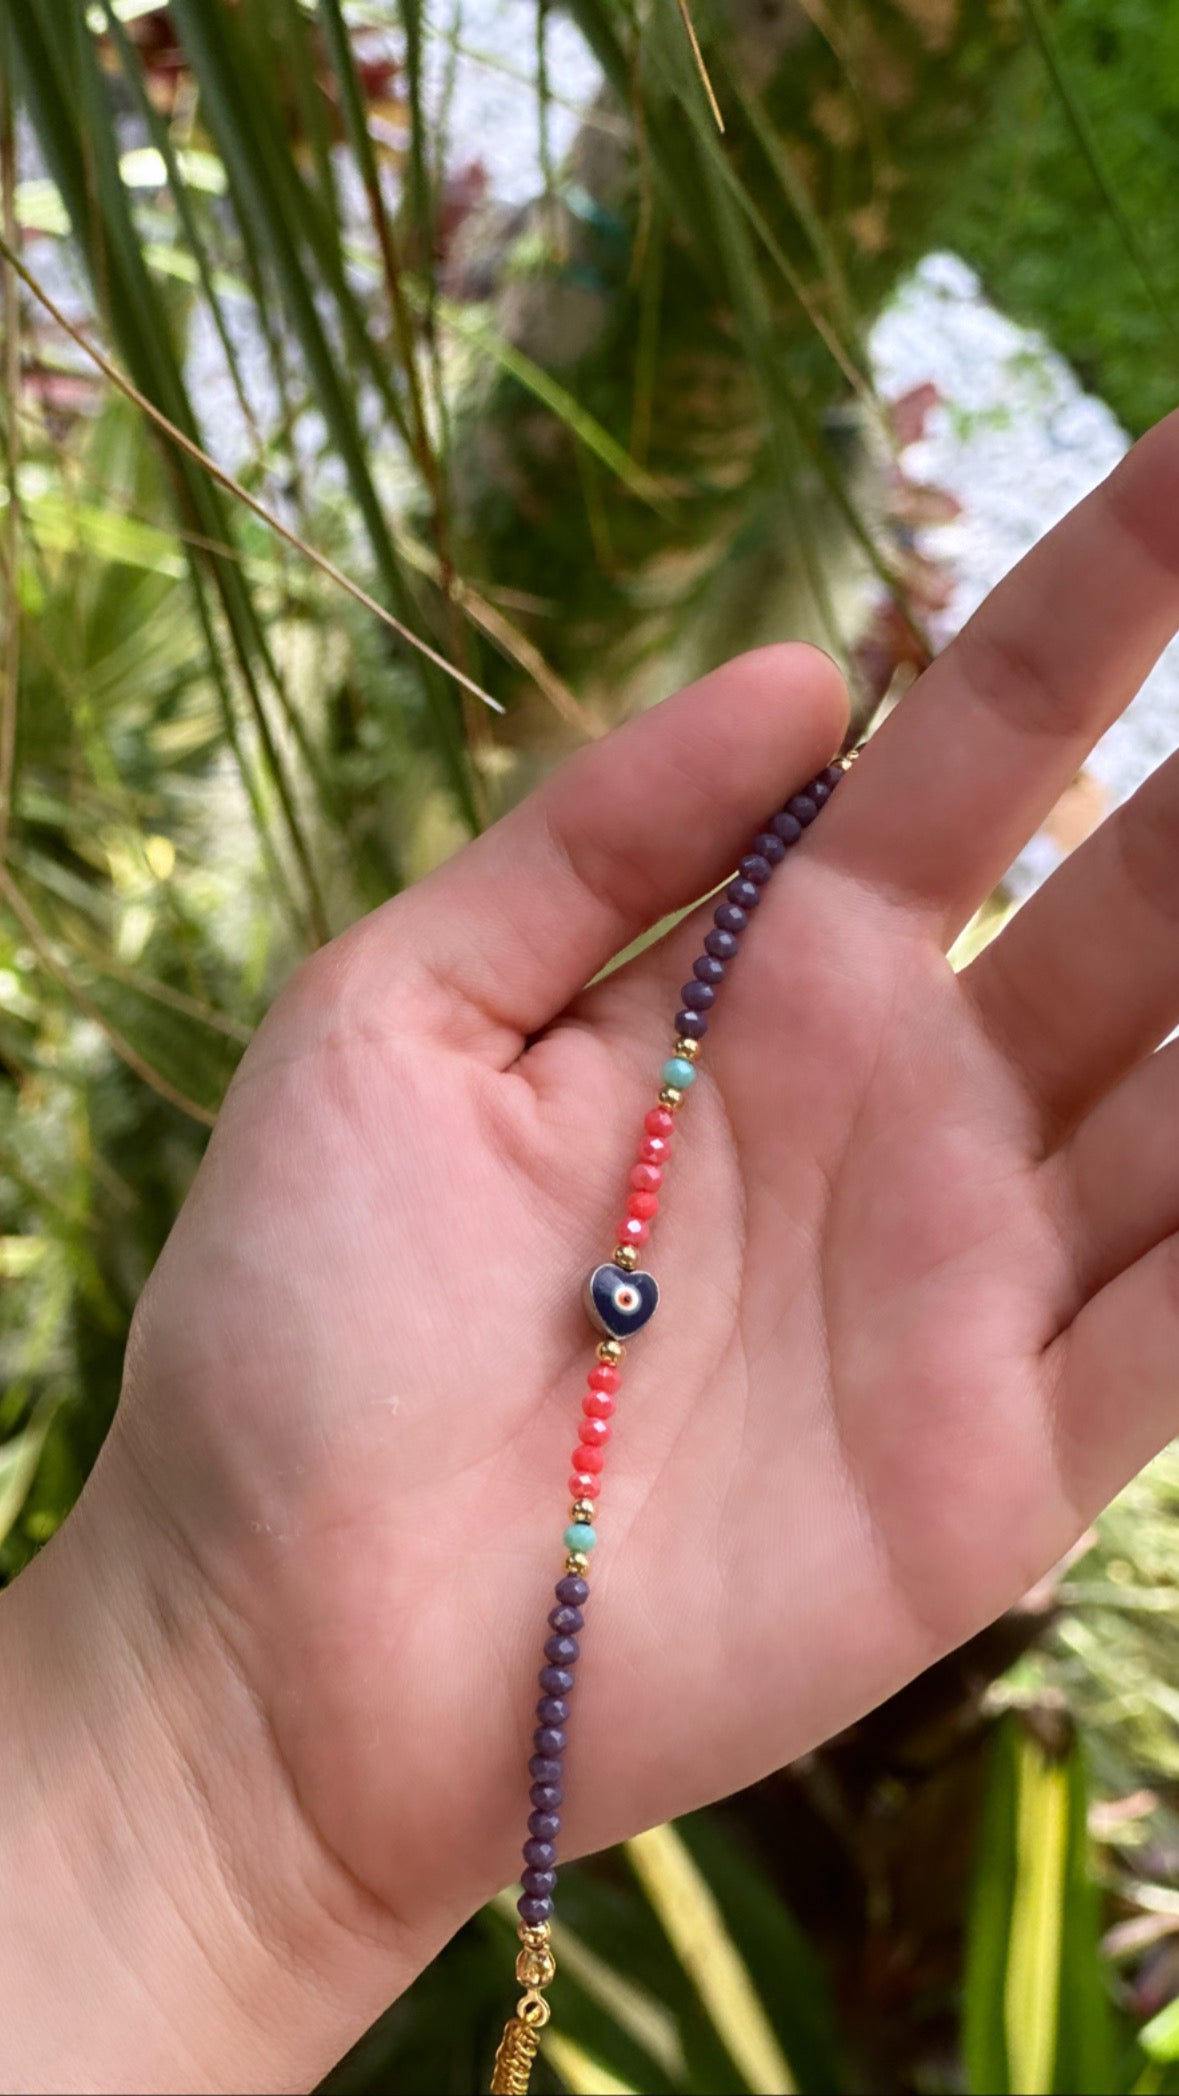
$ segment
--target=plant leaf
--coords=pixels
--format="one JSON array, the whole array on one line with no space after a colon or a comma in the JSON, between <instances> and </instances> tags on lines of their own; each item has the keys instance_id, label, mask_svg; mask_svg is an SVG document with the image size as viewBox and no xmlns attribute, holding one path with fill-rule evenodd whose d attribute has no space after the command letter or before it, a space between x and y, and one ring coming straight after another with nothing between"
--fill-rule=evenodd
<instances>
[{"instance_id":1,"label":"plant leaf","mask_svg":"<svg viewBox=\"0 0 1179 2096\"><path fill-rule=\"evenodd\" d=\"M6 1539L19 1517L35 1478L45 1441L60 1399L60 1394L43 1398L38 1404L28 1425L19 1433L0 1446L0 1544Z\"/></svg>"},{"instance_id":2,"label":"plant leaf","mask_svg":"<svg viewBox=\"0 0 1179 2096\"><path fill-rule=\"evenodd\" d=\"M759 2096L791 2096L797 2085L745 1965L731 1939L713 1893L678 1832L672 1826L660 1826L626 1844L628 1858L746 2087Z\"/></svg>"}]
</instances>

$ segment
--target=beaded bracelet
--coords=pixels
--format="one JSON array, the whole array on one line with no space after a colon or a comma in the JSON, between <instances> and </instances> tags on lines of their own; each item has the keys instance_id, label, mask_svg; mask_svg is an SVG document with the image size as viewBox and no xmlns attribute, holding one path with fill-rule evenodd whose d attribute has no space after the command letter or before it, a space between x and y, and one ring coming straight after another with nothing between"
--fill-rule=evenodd
<instances>
[{"instance_id":1,"label":"beaded bracelet","mask_svg":"<svg viewBox=\"0 0 1179 2096\"><path fill-rule=\"evenodd\" d=\"M658 1284L639 1264L639 1250L649 1239L678 1112L693 1082L710 1012L768 880L820 811L855 755L854 751L824 769L759 832L723 895L675 1017L674 1054L663 1064L658 1102L646 1115L636 1161L630 1171L626 1209L611 1260L594 1268L585 1285L585 1308L600 1336L583 1401L579 1440L572 1457L570 1524L564 1530L565 1566L549 1616L529 1772L531 1810L523 1853L516 1976L525 1990L505 2028L495 2059L491 2096L526 2096L541 2031L552 2014L544 1995L556 1972L550 1934L570 1700L589 1590L587 1571L597 1539L595 1515L626 1343L647 1324L659 1302Z\"/></svg>"}]
</instances>

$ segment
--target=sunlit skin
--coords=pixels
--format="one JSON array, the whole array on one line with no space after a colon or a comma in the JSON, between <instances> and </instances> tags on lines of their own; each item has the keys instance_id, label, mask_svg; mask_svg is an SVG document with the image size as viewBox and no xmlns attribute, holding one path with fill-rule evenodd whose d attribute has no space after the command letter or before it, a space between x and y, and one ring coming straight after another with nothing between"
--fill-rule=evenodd
<instances>
[{"instance_id":1,"label":"sunlit skin","mask_svg":"<svg viewBox=\"0 0 1179 2096\"><path fill-rule=\"evenodd\" d=\"M769 813L834 754L845 733L844 689L825 655L784 645L741 658L577 757L494 831L320 953L280 996L234 1081L199 1176L138 1313L118 1421L79 1511L0 1611L24 1678L50 1711L122 1707L110 1676L152 1680L185 1776L175 1824L214 1829L189 1871L214 2045L170 2008L137 2057L182 2059L173 2087L279 2087L313 2079L471 1910L515 1875L539 1649L568 1506L567 1478L593 1340L579 1302L585 1274L614 1244L631 1161L706 911L588 990L583 987L633 938L716 884ZM1004 583L888 722L771 884L716 1008L644 1255L663 1292L656 1318L628 1350L607 1462L569 1752L562 1853L587 1851L754 1780L842 1727L1017 1599L1178 1425L1179 1059L1158 1045L1179 1016L1179 759L1084 844L976 963L955 975L946 950L1137 686L1179 619L1179 421L1171 418ZM134 1738L136 1690L112 1724L168 1826L168 1780ZM276 2005L226 2007L237 1943ZM88 2087L58 2055L31 2081L16 2016L20 2086Z\"/></svg>"}]
</instances>

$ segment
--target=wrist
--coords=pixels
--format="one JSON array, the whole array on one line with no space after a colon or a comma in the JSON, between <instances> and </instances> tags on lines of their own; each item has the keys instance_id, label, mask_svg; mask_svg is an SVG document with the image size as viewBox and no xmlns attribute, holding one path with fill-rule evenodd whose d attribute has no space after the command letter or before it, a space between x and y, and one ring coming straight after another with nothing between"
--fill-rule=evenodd
<instances>
[{"instance_id":1,"label":"wrist","mask_svg":"<svg viewBox=\"0 0 1179 2096\"><path fill-rule=\"evenodd\" d=\"M226 1620L196 1567L149 1521L112 1444L63 1532L0 1601L4 1807L0 1822L0 1878L9 1890L0 1918L0 2088L33 2091L267 2090L312 2085L429 1958L449 1931L401 1925L329 1852L306 1819Z\"/></svg>"}]
</instances>

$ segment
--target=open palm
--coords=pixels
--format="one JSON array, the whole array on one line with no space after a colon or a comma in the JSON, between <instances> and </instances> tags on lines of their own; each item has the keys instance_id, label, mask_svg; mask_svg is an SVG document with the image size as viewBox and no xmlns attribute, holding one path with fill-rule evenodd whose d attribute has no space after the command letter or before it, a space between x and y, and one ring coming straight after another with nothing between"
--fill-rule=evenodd
<instances>
[{"instance_id":1,"label":"open palm","mask_svg":"<svg viewBox=\"0 0 1179 2096\"><path fill-rule=\"evenodd\" d=\"M909 696L770 886L721 1000L677 1134L649 1259L663 1290L658 1317L628 1352L608 1458L569 1762L565 1849L593 1847L754 1779L850 1720L1018 1597L1175 1426L1179 1177L1169 1166L1179 1086L1175 1050L1150 1055L1179 1010L1179 772L1173 763L1086 845L966 972L953 974L945 949L1134 690L1179 616L1178 426L1173 419L1022 565ZM839 746L845 706L836 670L813 650L777 647L741 659L579 757L494 831L318 956L279 999L232 1088L201 1175L144 1299L108 1465L125 1465L145 1503L196 1560L309 1822L349 1876L402 1916L432 1887L447 1927L510 1876L522 1822L537 1649L560 1548L590 1338L578 1300L585 1272L611 1251L627 1170L701 926L687 922L587 992L583 987L628 941L720 879L754 829Z\"/></svg>"}]
</instances>

